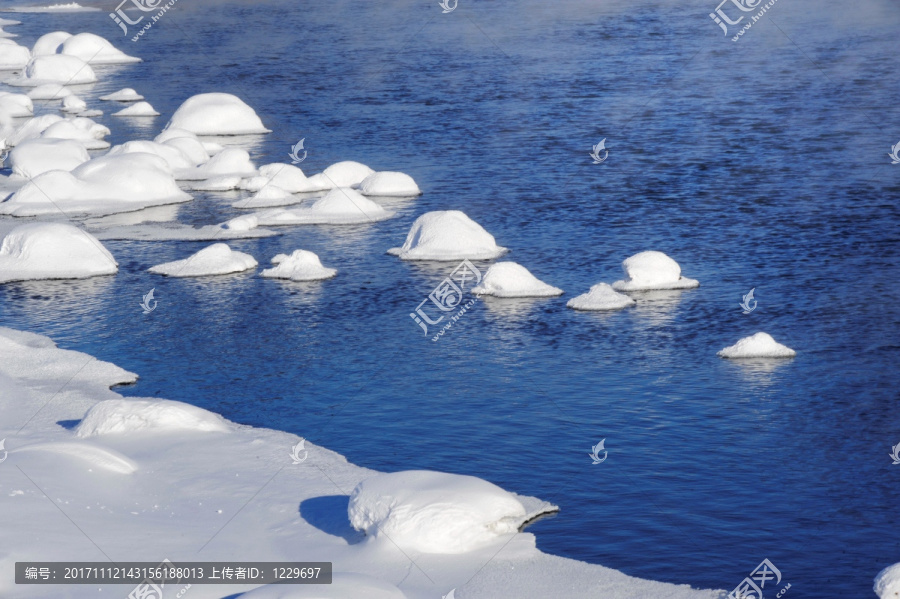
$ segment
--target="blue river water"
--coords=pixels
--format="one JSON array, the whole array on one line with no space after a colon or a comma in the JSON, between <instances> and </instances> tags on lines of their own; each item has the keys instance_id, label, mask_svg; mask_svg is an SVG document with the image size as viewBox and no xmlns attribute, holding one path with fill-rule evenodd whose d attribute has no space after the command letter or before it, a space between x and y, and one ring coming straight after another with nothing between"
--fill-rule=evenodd
<instances>
[{"instance_id":1,"label":"blue river water","mask_svg":"<svg viewBox=\"0 0 900 599\"><path fill-rule=\"evenodd\" d=\"M17 41L30 46L41 33L56 30L98 32L144 63L96 69L102 81L79 92L112 130L111 143L154 137L185 98L206 91L233 92L255 108L272 133L247 140L256 163L284 162L293 143L305 139L307 175L347 159L412 175L425 193L417 199L393 202L398 218L368 225L286 227L278 237L228 242L261 261L300 248L314 251L340 274L319 284L263 280L256 271L224 277L169 279L145 272L154 264L185 257L206 245L194 242L105 241L121 266L118 275L81 281L12 283L0 286L0 324L51 335L60 346L90 353L141 375L138 384L118 390L128 396L158 396L203 406L239 423L290 431L343 454L353 463L380 470L431 469L480 476L512 491L553 501L562 511L529 527L542 550L657 580L731 590L766 557L780 570L787 597L869 597L876 572L900 559L900 470L887 455L900 440L898 369L900 365L900 169L887 154L900 139L898 32L900 16L891 0L806 3L780 0L735 43L709 17L715 1L462 1L448 14L433 2L180 1L135 43L103 12L21 15ZM408 316L456 264L404 262L384 252L402 243L412 221L427 210L462 209L511 250L507 256L567 293L559 299L480 300L435 343ZM621 279L621 260L647 248L667 252L702 286L695 290L639 295L637 306L610 314L574 312L564 302L598 282ZM794 360L736 363L715 357L718 350L760 330L799 352ZM178 208L178 221L201 226L232 218L240 192L202 193ZM156 119L115 119L96 97L125 86L137 88L163 115ZM609 458L595 466L587 453L603 438ZM152 287L159 304L148 316L137 305ZM737 304L752 287L759 306L746 315ZM609 157L594 165L588 152L604 138Z\"/></svg>"}]
</instances>

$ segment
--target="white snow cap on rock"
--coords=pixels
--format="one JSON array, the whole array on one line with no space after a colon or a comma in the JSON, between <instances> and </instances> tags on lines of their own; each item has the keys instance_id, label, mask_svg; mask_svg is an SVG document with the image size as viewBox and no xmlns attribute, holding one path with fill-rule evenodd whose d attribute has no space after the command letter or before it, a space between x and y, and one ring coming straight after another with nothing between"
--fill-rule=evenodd
<instances>
[{"instance_id":1,"label":"white snow cap on rock","mask_svg":"<svg viewBox=\"0 0 900 599\"><path fill-rule=\"evenodd\" d=\"M59 49L63 42L72 37L70 33L63 31L55 31L41 35L32 47L32 55L36 56L53 55L58 53Z\"/></svg>"},{"instance_id":2,"label":"white snow cap on rock","mask_svg":"<svg viewBox=\"0 0 900 599\"><path fill-rule=\"evenodd\" d=\"M472 292L479 295L490 295L502 298L529 297L546 297L562 295L563 290L547 284L539 280L526 268L514 262L508 261L493 264L489 267L480 284L473 288Z\"/></svg>"},{"instance_id":3,"label":"white snow cap on rock","mask_svg":"<svg viewBox=\"0 0 900 599\"><path fill-rule=\"evenodd\" d=\"M195 168L178 170L175 174L178 180L205 180L213 177L237 175L243 177L255 175L257 171L247 151L239 148L226 148L211 158L205 163Z\"/></svg>"},{"instance_id":4,"label":"white snow cap on rock","mask_svg":"<svg viewBox=\"0 0 900 599\"><path fill-rule=\"evenodd\" d=\"M99 402L89 409L82 420L75 429L76 436L83 438L107 435L123 435L144 432L156 433L182 431L215 432L229 432L230 428L227 421L219 415L179 401L162 400L113 399Z\"/></svg>"},{"instance_id":5,"label":"white snow cap on rock","mask_svg":"<svg viewBox=\"0 0 900 599\"><path fill-rule=\"evenodd\" d=\"M716 354L724 358L738 359L743 358L788 358L796 356L796 352L792 349L775 341L769 334L763 332L759 332L751 336L740 339L735 345L723 349Z\"/></svg>"},{"instance_id":6,"label":"white snow cap on rock","mask_svg":"<svg viewBox=\"0 0 900 599\"><path fill-rule=\"evenodd\" d=\"M16 86L33 87L49 83L56 83L64 85L72 85L97 82L97 78L92 68L85 62L78 57L56 54L54 55L38 56L31 59L25 68L23 76L6 81L7 84Z\"/></svg>"},{"instance_id":7,"label":"white snow cap on rock","mask_svg":"<svg viewBox=\"0 0 900 599\"><path fill-rule=\"evenodd\" d=\"M529 518L526 509L516 496L487 481L475 477L431 471L406 471L373 476L359 483L351 495L348 507L348 516L353 527L376 539L385 536L402 549L437 554L459 554L475 550L491 543L504 535L517 533L518 529Z\"/></svg>"},{"instance_id":8,"label":"white snow cap on rock","mask_svg":"<svg viewBox=\"0 0 900 599\"><path fill-rule=\"evenodd\" d=\"M58 49L59 54L77 57L90 64L123 64L141 62L140 58L129 56L117 49L107 39L91 33L81 33L64 39Z\"/></svg>"},{"instance_id":9,"label":"white snow cap on rock","mask_svg":"<svg viewBox=\"0 0 900 599\"><path fill-rule=\"evenodd\" d=\"M79 279L116 273L118 269L115 259L97 239L88 233L69 224L57 223L39 223L35 222L17 226L8 233L0 246L0 282L43 279Z\"/></svg>"},{"instance_id":10,"label":"white snow cap on rock","mask_svg":"<svg viewBox=\"0 0 900 599\"><path fill-rule=\"evenodd\" d=\"M256 193L249 198L243 199L233 203L232 206L238 208L255 208L287 205L297 203L299 200L285 190L278 186L271 184L263 187ZM263 177L255 177L249 180L263 179ZM241 182L242 187L247 180Z\"/></svg>"},{"instance_id":11,"label":"white snow cap on rock","mask_svg":"<svg viewBox=\"0 0 900 599\"><path fill-rule=\"evenodd\" d=\"M601 282L592 286L588 292L571 299L567 303L567 307L579 310L617 310L635 304L635 300L624 294L616 292L610 285Z\"/></svg>"},{"instance_id":12,"label":"white snow cap on rock","mask_svg":"<svg viewBox=\"0 0 900 599\"><path fill-rule=\"evenodd\" d=\"M358 188L361 193L368 196L414 196L422 193L412 177L402 172L380 171L372 174L368 176L360 183Z\"/></svg>"},{"instance_id":13,"label":"white snow cap on rock","mask_svg":"<svg viewBox=\"0 0 900 599\"><path fill-rule=\"evenodd\" d=\"M232 250L226 243L216 243L201 250L187 258L157 265L147 269L152 273L175 277L193 277L231 274L251 269L257 266L257 262L251 255Z\"/></svg>"},{"instance_id":14,"label":"white snow cap on rock","mask_svg":"<svg viewBox=\"0 0 900 599\"><path fill-rule=\"evenodd\" d=\"M662 290L669 289L686 289L699 287L698 281L681 276L681 269L678 263L662 252L656 251L645 251L634 255L623 261L622 266L627 278L612 284L613 288L620 291Z\"/></svg>"},{"instance_id":15,"label":"white snow cap on rock","mask_svg":"<svg viewBox=\"0 0 900 599\"><path fill-rule=\"evenodd\" d=\"M118 116L122 117L131 116L158 116L161 114L155 110L152 105L145 101L140 101L112 114L112 116Z\"/></svg>"},{"instance_id":16,"label":"white snow cap on rock","mask_svg":"<svg viewBox=\"0 0 900 599\"><path fill-rule=\"evenodd\" d=\"M322 173L314 175L308 179L314 190L327 190L340 187L353 187L358 185L366 178L375 172L369 167L361 163L353 161L343 161L331 165L325 169Z\"/></svg>"},{"instance_id":17,"label":"white snow cap on rock","mask_svg":"<svg viewBox=\"0 0 900 599\"><path fill-rule=\"evenodd\" d=\"M87 106L86 102L82 99L74 95L64 97L61 105L60 110L67 113L80 113L85 110L86 110Z\"/></svg>"},{"instance_id":18,"label":"white snow cap on rock","mask_svg":"<svg viewBox=\"0 0 900 599\"><path fill-rule=\"evenodd\" d=\"M72 91L63 85L58 83L48 83L39 85L28 91L26 95L33 100L58 100L73 95Z\"/></svg>"},{"instance_id":19,"label":"white snow cap on rock","mask_svg":"<svg viewBox=\"0 0 900 599\"><path fill-rule=\"evenodd\" d=\"M74 139L84 144L87 149L103 149L108 148L110 144L102 139L111 132L107 127L99 124L88 118L82 117L72 117L64 119L60 119L50 124L40 133L40 137L47 139ZM36 117L39 119L44 117Z\"/></svg>"},{"instance_id":20,"label":"white snow cap on rock","mask_svg":"<svg viewBox=\"0 0 900 599\"><path fill-rule=\"evenodd\" d=\"M271 132L264 125L253 109L236 96L225 93L206 93L193 96L184 102L175 112L165 129L176 128L184 129L198 135L235 135Z\"/></svg>"},{"instance_id":21,"label":"white snow cap on rock","mask_svg":"<svg viewBox=\"0 0 900 599\"><path fill-rule=\"evenodd\" d=\"M31 139L23 142L14 147L9 156L12 169L14 175L30 179L40 174L53 170L71 171L91 159L83 144L75 140L39 139Z\"/></svg>"},{"instance_id":22,"label":"white snow cap on rock","mask_svg":"<svg viewBox=\"0 0 900 599\"><path fill-rule=\"evenodd\" d=\"M233 176L226 175L222 176L217 176L188 184L192 190L201 191L229 191L238 189L243 179L239 176L235 175Z\"/></svg>"},{"instance_id":23,"label":"white snow cap on rock","mask_svg":"<svg viewBox=\"0 0 900 599\"><path fill-rule=\"evenodd\" d=\"M311 206L292 209L275 209L257 213L261 225L330 224L360 224L390 219L394 214L350 188L337 188L330 191L324 197L317 199Z\"/></svg>"},{"instance_id":24,"label":"white snow cap on rock","mask_svg":"<svg viewBox=\"0 0 900 599\"><path fill-rule=\"evenodd\" d=\"M392 584L383 580L365 574L344 572L333 572L331 584L324 585L318 584L314 585L304 584L295 585L277 584L268 584L239 595L237 599L406 599L406 595L402 591Z\"/></svg>"},{"instance_id":25,"label":"white snow cap on rock","mask_svg":"<svg viewBox=\"0 0 900 599\"><path fill-rule=\"evenodd\" d=\"M261 276L271 278L289 279L295 281L307 281L322 280L334 277L338 273L335 269L324 267L316 254L306 250L296 250L289 255L279 254L272 258L271 262L278 266L263 270Z\"/></svg>"},{"instance_id":26,"label":"white snow cap on rock","mask_svg":"<svg viewBox=\"0 0 900 599\"><path fill-rule=\"evenodd\" d=\"M98 97L100 101L106 101L133 102L137 101L144 100L144 96L140 95L132 88L125 88L110 94Z\"/></svg>"},{"instance_id":27,"label":"white snow cap on rock","mask_svg":"<svg viewBox=\"0 0 900 599\"><path fill-rule=\"evenodd\" d=\"M21 46L12 40L6 39L0 39L0 70L8 70L19 69L27 65L31 57L31 53L27 47Z\"/></svg>"},{"instance_id":28,"label":"white snow cap on rock","mask_svg":"<svg viewBox=\"0 0 900 599\"><path fill-rule=\"evenodd\" d=\"M259 176L248 180L243 188L249 191L259 191L273 185L278 187L289 193L297 193L320 190L306 176L300 168L290 164L274 163L265 165L259 168Z\"/></svg>"},{"instance_id":29,"label":"white snow cap on rock","mask_svg":"<svg viewBox=\"0 0 900 599\"><path fill-rule=\"evenodd\" d=\"M115 146L108 151L107 156L112 156L124 154L143 153L152 154L164 159L171 171L178 169L193 168L195 165L192 160L177 148L169 145L143 140L127 141L121 145Z\"/></svg>"},{"instance_id":30,"label":"white snow cap on rock","mask_svg":"<svg viewBox=\"0 0 900 599\"><path fill-rule=\"evenodd\" d=\"M462 212L457 210L428 212L418 217L412 226L402 247L389 249L388 254L396 255L405 260L431 260L492 259L504 254L508 249L497 245L493 236Z\"/></svg>"},{"instance_id":31,"label":"white snow cap on rock","mask_svg":"<svg viewBox=\"0 0 900 599\"><path fill-rule=\"evenodd\" d=\"M900 598L900 562L882 570L875 578L873 590L880 599L896 599Z\"/></svg>"},{"instance_id":32,"label":"white snow cap on rock","mask_svg":"<svg viewBox=\"0 0 900 599\"><path fill-rule=\"evenodd\" d=\"M10 117L24 117L33 115L33 104L32 100L28 95L8 92L0 92L0 113Z\"/></svg>"}]
</instances>

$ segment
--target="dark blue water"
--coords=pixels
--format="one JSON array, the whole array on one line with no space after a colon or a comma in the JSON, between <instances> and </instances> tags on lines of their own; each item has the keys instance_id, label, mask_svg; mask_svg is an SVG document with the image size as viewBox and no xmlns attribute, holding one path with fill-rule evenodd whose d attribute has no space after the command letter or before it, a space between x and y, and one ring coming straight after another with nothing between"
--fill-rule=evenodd
<instances>
[{"instance_id":1,"label":"dark blue water","mask_svg":"<svg viewBox=\"0 0 900 599\"><path fill-rule=\"evenodd\" d=\"M898 26L900 17L890 0L806 3L783 0L735 44L708 17L716 2L461 2L445 15L435 2L181 2L136 44L124 39L105 13L21 16L21 43L53 29L99 32L146 61L134 66L99 69L103 82L80 94L87 100L124 86L136 87L163 115L150 126L99 119L113 129L112 143L154 136L184 98L208 90L236 93L255 108L272 131L247 147L259 164L285 160L292 144L305 137L307 174L345 158L411 174L426 193L399 206L399 218L371 225L293 227L277 238L230 242L263 263L276 253L308 248L340 272L335 280L305 284L266 280L253 273L203 279L166 279L145 272L153 264L185 257L203 243L107 241L120 266L119 275L80 282L17 283L0 286L0 324L49 334L65 347L84 351L141 374L125 395L166 397L203 406L238 422L291 431L341 453L354 463L381 470L427 468L480 476L512 491L554 501L562 512L530 527L541 549L652 579L730 590L767 557L792 585L787 597L868 597L877 571L900 559L896 502L900 473L887 455L900 438L898 404L900 168L886 154L900 138ZM437 209L461 209L495 235L513 259L568 293L560 299L481 301L435 344L407 316L455 264L401 262L383 251L401 244L415 216ZM646 248L666 251L701 288L639 297L637 306L614 314L574 313L564 303L597 282L617 280L622 259ZM761 329L798 351L798 357L775 365L734 363L716 358L715 351ZM181 222L209 225L234 216L236 193L204 194L178 210ZM594 166L587 152L604 137L611 155ZM137 303L154 286L158 310L144 317ZM608 461L593 466L587 451L605 438ZM737 304L754 287L759 308L745 316Z\"/></svg>"}]
</instances>

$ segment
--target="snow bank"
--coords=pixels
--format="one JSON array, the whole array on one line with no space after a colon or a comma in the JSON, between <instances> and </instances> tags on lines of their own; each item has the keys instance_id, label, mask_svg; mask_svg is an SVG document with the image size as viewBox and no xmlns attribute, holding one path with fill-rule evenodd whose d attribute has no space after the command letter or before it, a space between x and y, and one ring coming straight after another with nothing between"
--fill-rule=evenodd
<instances>
[{"instance_id":1,"label":"snow bank","mask_svg":"<svg viewBox=\"0 0 900 599\"><path fill-rule=\"evenodd\" d=\"M33 56L37 56L54 55L58 53L59 49L63 42L72 37L70 33L63 31L55 31L43 35L36 41L32 48L31 52Z\"/></svg>"},{"instance_id":2,"label":"snow bank","mask_svg":"<svg viewBox=\"0 0 900 599\"><path fill-rule=\"evenodd\" d=\"M64 213L80 213L108 214L137 210L145 207L189 201L192 197L179 189L165 161L157 156L143 153L135 153L95 158L79 166L70 173L63 171L51 171L39 175L19 189L9 200L0 204L0 214L16 216L31 216Z\"/></svg>"},{"instance_id":3,"label":"snow bank","mask_svg":"<svg viewBox=\"0 0 900 599\"><path fill-rule=\"evenodd\" d=\"M406 599L406 595L394 585L380 579L363 574L346 572L333 572L331 584L321 585L300 584L296 585L282 584L273 584L265 585L246 593L239 595L237 599Z\"/></svg>"},{"instance_id":4,"label":"snow bank","mask_svg":"<svg viewBox=\"0 0 900 599\"><path fill-rule=\"evenodd\" d=\"M90 408L75 429L76 436L83 438L106 435L122 435L146 432L196 431L201 432L230 432L228 422L220 416L206 410L181 402L166 400L113 399L100 402Z\"/></svg>"},{"instance_id":5,"label":"snow bank","mask_svg":"<svg viewBox=\"0 0 900 599\"><path fill-rule=\"evenodd\" d=\"M613 288L620 291L660 290L667 289L686 289L699 287L698 281L681 276L681 270L679 264L662 252L654 251L644 251L630 257L623 261L622 266L627 279L613 283Z\"/></svg>"},{"instance_id":6,"label":"snow bank","mask_svg":"<svg viewBox=\"0 0 900 599\"><path fill-rule=\"evenodd\" d=\"M123 64L141 62L140 58L129 56L117 49L107 39L91 33L80 33L64 40L58 50L58 54L74 56L90 64Z\"/></svg>"},{"instance_id":7,"label":"snow bank","mask_svg":"<svg viewBox=\"0 0 900 599\"><path fill-rule=\"evenodd\" d=\"M36 86L27 93L28 97L34 100L58 100L72 95L71 91L63 85L58 83L49 83Z\"/></svg>"},{"instance_id":8,"label":"snow bank","mask_svg":"<svg viewBox=\"0 0 900 599\"><path fill-rule=\"evenodd\" d=\"M875 578L873 590L880 599L895 599L900 598L900 562L882 570Z\"/></svg>"},{"instance_id":9,"label":"snow bank","mask_svg":"<svg viewBox=\"0 0 900 599\"><path fill-rule=\"evenodd\" d=\"M28 223L16 227L7 234L0 246L0 282L43 279L79 279L117 273L117 262L97 239L88 233L71 225L59 223Z\"/></svg>"},{"instance_id":10,"label":"snow bank","mask_svg":"<svg viewBox=\"0 0 900 599\"><path fill-rule=\"evenodd\" d=\"M31 53L27 47L21 46L12 40L6 39L0 39L0 70L10 70L23 68L27 65L31 58Z\"/></svg>"},{"instance_id":11,"label":"snow bank","mask_svg":"<svg viewBox=\"0 0 900 599\"><path fill-rule=\"evenodd\" d=\"M140 101L112 114L112 116L129 117L153 117L161 115L148 102Z\"/></svg>"},{"instance_id":12,"label":"snow bank","mask_svg":"<svg viewBox=\"0 0 900 599\"><path fill-rule=\"evenodd\" d=\"M175 277L189 277L219 275L231 274L248 270L257 266L257 261L250 255L232 250L227 244L217 243L203 249L187 258L154 266L147 270L152 273Z\"/></svg>"},{"instance_id":13,"label":"snow bank","mask_svg":"<svg viewBox=\"0 0 900 599\"><path fill-rule=\"evenodd\" d=\"M763 332L759 332L751 336L740 339L735 345L723 349L716 354L724 358L738 359L743 358L788 358L796 356L796 352L788 347L776 342L769 334Z\"/></svg>"},{"instance_id":14,"label":"snow bank","mask_svg":"<svg viewBox=\"0 0 900 599\"><path fill-rule=\"evenodd\" d=\"M137 101L144 100L144 96L140 95L132 88L124 88L116 92L99 97L99 100L104 101L134 102Z\"/></svg>"},{"instance_id":15,"label":"snow bank","mask_svg":"<svg viewBox=\"0 0 900 599\"><path fill-rule=\"evenodd\" d=\"M472 259L493 259L505 253L507 249L497 245L493 236L461 211L450 210L429 212L418 217L412 226L402 247L389 249L388 254L396 255L405 260L459 260L467 258Z\"/></svg>"},{"instance_id":16,"label":"snow bank","mask_svg":"<svg viewBox=\"0 0 900 599\"><path fill-rule=\"evenodd\" d=\"M26 178L32 178L43 173L53 170L71 171L91 159L88 152L80 142L73 140L39 139L30 139L14 147L9 156L12 169L14 175Z\"/></svg>"},{"instance_id":17,"label":"snow bank","mask_svg":"<svg viewBox=\"0 0 900 599\"><path fill-rule=\"evenodd\" d=\"M33 104L32 100L28 95L6 92L0 92L0 113L10 117L29 117L33 115Z\"/></svg>"},{"instance_id":18,"label":"snow bank","mask_svg":"<svg viewBox=\"0 0 900 599\"><path fill-rule=\"evenodd\" d=\"M32 87L48 83L58 83L64 85L71 85L97 82L97 78L92 68L85 62L78 57L56 54L57 55L38 56L31 59L25 68L24 76L5 81L10 85Z\"/></svg>"},{"instance_id":19,"label":"snow bank","mask_svg":"<svg viewBox=\"0 0 900 599\"><path fill-rule=\"evenodd\" d=\"M392 217L395 213L387 211L377 204L366 198L353 189L347 188L336 188L307 207L302 206L294 209L277 209L261 212L257 214L260 224L265 225L328 224L357 224L381 221Z\"/></svg>"},{"instance_id":20,"label":"snow bank","mask_svg":"<svg viewBox=\"0 0 900 599\"><path fill-rule=\"evenodd\" d=\"M400 172L381 171L372 174L363 179L358 188L361 193L368 196L414 196L422 193L415 182L412 177Z\"/></svg>"},{"instance_id":21,"label":"snow bank","mask_svg":"<svg viewBox=\"0 0 900 599\"><path fill-rule=\"evenodd\" d=\"M316 254L310 251L302 250L296 250L289 255L279 254L272 258L271 262L278 266L263 270L260 276L271 278L289 279L295 281L307 281L322 280L334 277L338 273L335 269L324 267Z\"/></svg>"},{"instance_id":22,"label":"snow bank","mask_svg":"<svg viewBox=\"0 0 900 599\"><path fill-rule=\"evenodd\" d=\"M264 125L253 109L237 97L226 93L206 93L193 96L184 102L175 112L166 127L183 129L199 135L235 135L270 132Z\"/></svg>"},{"instance_id":23,"label":"snow bank","mask_svg":"<svg viewBox=\"0 0 900 599\"><path fill-rule=\"evenodd\" d=\"M224 175L245 177L255 175L257 171L255 166L251 160L248 152L239 148L226 148L211 158L205 163L195 168L178 170L175 177L180 180L203 180Z\"/></svg>"},{"instance_id":24,"label":"snow bank","mask_svg":"<svg viewBox=\"0 0 900 599\"><path fill-rule=\"evenodd\" d=\"M615 310L627 307L636 303L633 299L624 294L616 292L613 287L605 283L599 283L592 286L588 292L571 299L567 303L567 307L579 310Z\"/></svg>"},{"instance_id":25,"label":"snow bank","mask_svg":"<svg viewBox=\"0 0 900 599\"><path fill-rule=\"evenodd\" d=\"M480 295L490 295L503 298L524 297L545 297L562 295L563 290L544 283L538 279L524 267L514 262L506 261L491 265L485 274L481 283L472 289L473 293Z\"/></svg>"},{"instance_id":26,"label":"snow bank","mask_svg":"<svg viewBox=\"0 0 900 599\"><path fill-rule=\"evenodd\" d=\"M362 163L351 161L343 161L334 164L328 167L321 173L313 176L309 178L311 184L315 190L327 190L339 187L353 187L359 185L362 181L375 172L370 168Z\"/></svg>"}]
</instances>

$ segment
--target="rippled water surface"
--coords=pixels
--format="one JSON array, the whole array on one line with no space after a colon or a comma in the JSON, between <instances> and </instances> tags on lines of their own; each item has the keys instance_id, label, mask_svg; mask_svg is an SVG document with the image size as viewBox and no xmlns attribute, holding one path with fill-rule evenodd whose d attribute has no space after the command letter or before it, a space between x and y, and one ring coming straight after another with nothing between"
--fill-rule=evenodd
<instances>
[{"instance_id":1,"label":"rippled water surface","mask_svg":"<svg viewBox=\"0 0 900 599\"><path fill-rule=\"evenodd\" d=\"M154 136L186 97L208 91L234 92L254 107L273 133L240 140L259 164L286 160L291 146L304 137L308 175L344 158L411 174L425 192L419 199L391 202L399 217L370 225L287 227L279 237L229 242L261 261L300 248L314 251L340 274L330 281L303 284L261 279L256 271L225 277L168 280L145 269L205 247L195 242L106 241L121 267L118 275L77 282L34 282L0 285L0 324L49 334L63 347L85 351L140 374L140 381L122 393L188 401L245 424L288 430L346 455L351 462L381 470L428 468L479 476L519 493L538 496L562 506L560 514L529 527L545 551L622 570L633 576L730 590L767 557L791 584L787 597L868 597L875 573L900 559L897 501L899 471L887 454L900 440L897 381L900 352L898 243L900 171L886 154L900 140L898 12L890 0L809 3L781 0L735 44L708 17L716 2L461 1L454 12L444 15L436 2L180 2L135 44L103 13L19 16L20 44L56 29L99 32L145 63L97 69L102 81L77 93L102 110L112 143ZM462 209L512 251L507 256L567 293L559 299L481 300L436 343L408 316L455 264L401 262L384 251L399 245L418 214L439 209ZM597 282L621 279L620 260L645 248L666 251L701 288L636 296L637 306L610 314L577 313L564 303ZM776 363L735 363L716 358L715 351L761 329L798 351L797 358ZM203 193L166 215L194 225L217 223L238 214L230 205L241 193ZM163 114L158 119L115 119L96 97L125 86L135 87ZM603 138L611 154L603 164L592 164L588 150ZM159 307L146 317L137 304L154 287ZM753 287L759 308L744 315L737 303ZM605 438L606 462L593 466L587 452Z\"/></svg>"}]
</instances>

